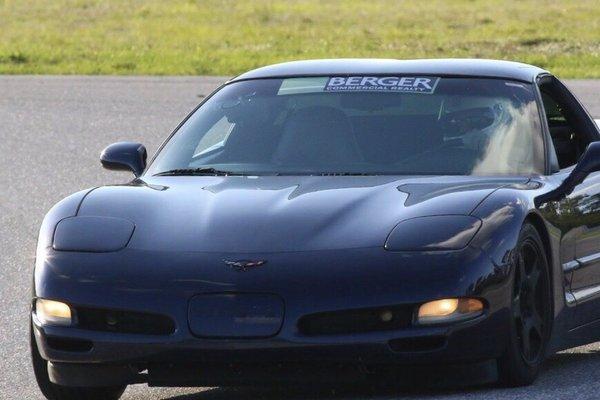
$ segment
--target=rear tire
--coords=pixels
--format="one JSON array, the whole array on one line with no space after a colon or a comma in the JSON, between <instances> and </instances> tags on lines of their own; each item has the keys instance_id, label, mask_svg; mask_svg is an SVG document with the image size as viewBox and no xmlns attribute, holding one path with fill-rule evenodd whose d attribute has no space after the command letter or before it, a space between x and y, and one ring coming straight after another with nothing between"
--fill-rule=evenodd
<instances>
[{"instance_id":1,"label":"rear tire","mask_svg":"<svg viewBox=\"0 0 600 400\"><path fill-rule=\"evenodd\" d=\"M33 331L34 327L30 324L30 343L32 362L35 376L38 386L45 397L49 400L115 400L119 399L127 386L109 387L69 387L57 385L51 382L49 378L47 366L47 361L42 358L38 350Z\"/></svg>"},{"instance_id":2,"label":"rear tire","mask_svg":"<svg viewBox=\"0 0 600 400\"><path fill-rule=\"evenodd\" d=\"M521 230L518 243L514 253L512 270L510 332L508 345L505 353L498 361L498 370L501 384L512 387L530 385L536 378L545 357L545 353L551 330L552 316L552 300L549 267L543 243L539 234L535 227L529 223L525 223Z\"/></svg>"}]
</instances>

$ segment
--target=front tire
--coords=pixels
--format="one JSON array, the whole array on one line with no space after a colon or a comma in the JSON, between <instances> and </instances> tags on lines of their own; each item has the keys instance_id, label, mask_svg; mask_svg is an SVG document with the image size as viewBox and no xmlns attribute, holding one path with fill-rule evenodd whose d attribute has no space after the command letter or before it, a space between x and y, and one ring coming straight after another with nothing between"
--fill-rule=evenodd
<instances>
[{"instance_id":1,"label":"front tire","mask_svg":"<svg viewBox=\"0 0 600 400\"><path fill-rule=\"evenodd\" d=\"M541 238L536 228L531 223L525 223L521 230L518 243L514 252L511 291L511 310L509 342L505 353L498 361L498 367L500 382L505 385L513 387L529 385L535 380L543 363L551 329L552 315L552 299L550 282L549 265Z\"/></svg>"},{"instance_id":2,"label":"front tire","mask_svg":"<svg viewBox=\"0 0 600 400\"><path fill-rule=\"evenodd\" d=\"M42 358L39 352L33 331L34 327L30 324L30 345L32 361L35 376L38 386L45 397L49 400L116 400L120 398L126 387L127 386L109 387L69 387L57 385L51 382L49 378L47 366L47 361Z\"/></svg>"}]
</instances>

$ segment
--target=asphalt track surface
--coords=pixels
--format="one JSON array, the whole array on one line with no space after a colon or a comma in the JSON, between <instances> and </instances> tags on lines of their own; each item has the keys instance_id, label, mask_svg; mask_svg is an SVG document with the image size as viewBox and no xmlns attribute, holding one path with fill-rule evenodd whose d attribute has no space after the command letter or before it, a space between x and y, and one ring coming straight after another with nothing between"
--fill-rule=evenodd
<instances>
[{"instance_id":1,"label":"asphalt track surface","mask_svg":"<svg viewBox=\"0 0 600 400\"><path fill-rule=\"evenodd\" d=\"M170 78L140 77L43 77L0 76L0 395L0 399L43 399L37 389L30 366L28 343L28 307L36 237L43 216L53 204L70 193L93 186L128 181L129 174L102 170L98 160L99 153L107 145L115 141L130 140L143 142L152 154L168 134L202 98L225 80L217 77ZM278 390L263 388L237 389L202 388L170 389L149 388L144 385L129 386L123 399L167 399L192 400L309 398L356 399L600 399L600 342L555 355L548 361L542 374L534 385L526 388L506 389L491 386L460 389L417 388L412 390L388 391L342 388L336 390L304 388ZM568 81L570 85L595 118L600 118L600 81Z\"/></svg>"}]
</instances>

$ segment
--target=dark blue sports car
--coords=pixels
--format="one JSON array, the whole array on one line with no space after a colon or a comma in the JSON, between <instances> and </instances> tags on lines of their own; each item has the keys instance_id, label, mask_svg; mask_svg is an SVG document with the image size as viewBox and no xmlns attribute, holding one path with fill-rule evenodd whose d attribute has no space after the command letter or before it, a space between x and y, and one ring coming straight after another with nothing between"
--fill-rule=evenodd
<instances>
[{"instance_id":1,"label":"dark blue sports car","mask_svg":"<svg viewBox=\"0 0 600 400\"><path fill-rule=\"evenodd\" d=\"M153 386L205 386L336 380L356 382L383 376L392 381L413 371L445 367L450 371L468 371L515 386L533 382L546 355L600 339L600 136L597 126L570 91L546 70L519 63L484 60L318 60L287 63L260 68L233 78L208 97L184 120L147 165L145 146L127 141L108 146L100 157L105 168L130 170L136 177L129 183L87 189L67 197L50 210L41 227L35 267L31 316L31 350L38 385L48 399L118 399L127 384L144 383Z\"/></svg>"}]
</instances>

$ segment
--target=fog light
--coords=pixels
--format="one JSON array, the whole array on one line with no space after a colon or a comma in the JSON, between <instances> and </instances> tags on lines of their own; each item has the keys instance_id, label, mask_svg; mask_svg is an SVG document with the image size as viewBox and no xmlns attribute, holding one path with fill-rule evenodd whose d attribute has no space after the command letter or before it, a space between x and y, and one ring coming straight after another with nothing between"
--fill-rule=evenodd
<instances>
[{"instance_id":1,"label":"fog light","mask_svg":"<svg viewBox=\"0 0 600 400\"><path fill-rule=\"evenodd\" d=\"M388 310L384 310L379 313L379 317L382 322L390 322L392 321L394 316L392 311Z\"/></svg>"},{"instance_id":2,"label":"fog light","mask_svg":"<svg viewBox=\"0 0 600 400\"><path fill-rule=\"evenodd\" d=\"M43 299L37 299L36 304L36 315L41 324L46 325L60 325L64 326L71 325L72 321L71 308L66 304L58 301Z\"/></svg>"},{"instance_id":3,"label":"fog light","mask_svg":"<svg viewBox=\"0 0 600 400\"><path fill-rule=\"evenodd\" d=\"M482 314L484 306L481 300L469 298L452 298L448 299L442 299L429 302L424 304L419 307L417 318L417 322L422 325L454 322L473 318Z\"/></svg>"}]
</instances>

